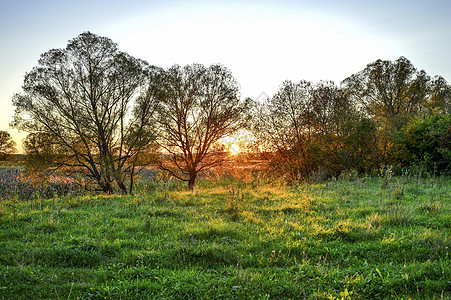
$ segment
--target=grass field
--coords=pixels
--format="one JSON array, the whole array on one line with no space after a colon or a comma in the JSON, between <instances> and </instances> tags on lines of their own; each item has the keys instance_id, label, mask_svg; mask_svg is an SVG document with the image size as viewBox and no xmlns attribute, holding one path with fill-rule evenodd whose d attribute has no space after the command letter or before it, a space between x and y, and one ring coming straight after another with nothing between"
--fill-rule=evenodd
<instances>
[{"instance_id":1,"label":"grass field","mask_svg":"<svg viewBox=\"0 0 451 300\"><path fill-rule=\"evenodd\" d=\"M70 194L52 199L34 198L26 201L13 196L0 202L0 298L5 299L160 299L180 298L188 299L449 299L451 295L450 233L451 229L451 177L386 176L358 178L350 174L324 183L289 186L273 183L252 182L248 184L227 177L217 181L201 180L192 193L183 185L169 181L144 181L137 184L135 196L74 196Z\"/></svg>"}]
</instances>

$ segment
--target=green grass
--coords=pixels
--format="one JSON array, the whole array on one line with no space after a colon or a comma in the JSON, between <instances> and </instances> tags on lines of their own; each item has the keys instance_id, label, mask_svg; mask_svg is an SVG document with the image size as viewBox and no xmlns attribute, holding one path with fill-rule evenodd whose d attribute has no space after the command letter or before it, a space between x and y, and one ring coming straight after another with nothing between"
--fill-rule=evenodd
<instances>
[{"instance_id":1,"label":"green grass","mask_svg":"<svg viewBox=\"0 0 451 300\"><path fill-rule=\"evenodd\" d=\"M450 229L451 178L447 177L412 178L404 176L391 178L340 179L319 184L304 184L289 186L240 182L225 178L215 182L204 180L191 193L178 183L143 182L136 185L137 194L133 196L97 196L71 197L25 202L11 199L0 202L0 297L4 299L165 299L174 298L195 299L441 299L451 298Z\"/></svg>"}]
</instances>

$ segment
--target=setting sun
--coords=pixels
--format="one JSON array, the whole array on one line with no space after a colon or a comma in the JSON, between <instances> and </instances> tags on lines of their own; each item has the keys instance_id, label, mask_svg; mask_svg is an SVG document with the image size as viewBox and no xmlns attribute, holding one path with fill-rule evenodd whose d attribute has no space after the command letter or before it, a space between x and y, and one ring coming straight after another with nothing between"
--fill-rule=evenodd
<instances>
[{"instance_id":1,"label":"setting sun","mask_svg":"<svg viewBox=\"0 0 451 300\"><path fill-rule=\"evenodd\" d=\"M235 155L239 153L240 151L240 147L236 144L234 143L230 145L230 152Z\"/></svg>"}]
</instances>

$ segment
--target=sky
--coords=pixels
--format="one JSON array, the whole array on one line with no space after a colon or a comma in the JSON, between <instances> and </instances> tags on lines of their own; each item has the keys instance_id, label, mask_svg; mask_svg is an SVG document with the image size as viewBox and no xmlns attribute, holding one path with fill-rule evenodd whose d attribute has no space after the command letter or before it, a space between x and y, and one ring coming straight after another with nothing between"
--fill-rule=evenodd
<instances>
[{"instance_id":1,"label":"sky","mask_svg":"<svg viewBox=\"0 0 451 300\"><path fill-rule=\"evenodd\" d=\"M27 134L8 127L15 111L11 100L14 94L20 93L24 75L36 65L41 54L55 48L65 48L68 41L87 31L111 38L122 51L155 65L166 68L176 64L183 65L197 63L207 65L219 63L229 68L240 84L242 97L250 97L257 100L275 94L284 80L301 81L331 80L338 84L349 76L364 69L366 65L378 59L395 60L404 55L419 69L423 69L431 76L440 75L451 83L451 17L451 1L447 0L284 0L199 1L89 0L66 1L52 0L0 0L0 130L6 130L12 135L20 153L22 140Z\"/></svg>"}]
</instances>

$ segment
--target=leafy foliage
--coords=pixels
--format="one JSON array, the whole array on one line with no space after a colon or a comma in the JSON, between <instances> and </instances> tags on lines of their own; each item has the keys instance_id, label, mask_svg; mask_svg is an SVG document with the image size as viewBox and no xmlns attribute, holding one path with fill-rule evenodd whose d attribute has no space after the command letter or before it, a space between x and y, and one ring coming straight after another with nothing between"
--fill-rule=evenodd
<instances>
[{"instance_id":1,"label":"leafy foliage","mask_svg":"<svg viewBox=\"0 0 451 300\"><path fill-rule=\"evenodd\" d=\"M449 172L451 163L451 114L436 114L429 115L424 118L412 118L409 122L398 134L397 144L399 148L398 159L405 165L409 166L412 164L424 164L430 171Z\"/></svg>"},{"instance_id":2,"label":"leafy foliage","mask_svg":"<svg viewBox=\"0 0 451 300\"><path fill-rule=\"evenodd\" d=\"M220 139L231 135L243 126L243 115L247 108L247 102L239 100L238 93L239 89L236 81L228 69L220 65L213 65L208 67L198 64L194 64L183 67L174 66L166 71L160 71L161 79L158 85L150 84L145 96L138 98L137 113L149 107L155 111L154 123L157 129L156 140L163 150L163 159L159 161L159 167L179 179L187 182L191 190L199 173L221 163L225 153Z\"/></svg>"},{"instance_id":3,"label":"leafy foliage","mask_svg":"<svg viewBox=\"0 0 451 300\"><path fill-rule=\"evenodd\" d=\"M373 120L366 118L362 118L360 119L346 122L343 128L343 134L342 138L343 142L342 147L338 149L344 167L345 167L349 170L353 169L357 170L360 174L371 173L378 168L381 162L380 153L378 146L377 131L377 126Z\"/></svg>"},{"instance_id":4,"label":"leafy foliage","mask_svg":"<svg viewBox=\"0 0 451 300\"><path fill-rule=\"evenodd\" d=\"M371 118L376 122L378 129L378 145L382 160L386 164L394 163L394 132L404 126L412 116L423 116L434 111L449 112L449 102L451 98L451 87L441 76L431 78L424 70L418 71L409 60L401 56L397 61L378 60L370 64L363 70L349 77L343 81L342 85L348 97L360 107L367 117Z\"/></svg>"},{"instance_id":5,"label":"leafy foliage","mask_svg":"<svg viewBox=\"0 0 451 300\"><path fill-rule=\"evenodd\" d=\"M155 165L179 180L186 181L192 190L198 176L224 163L227 156L224 138L231 138L244 128L254 136L241 145L255 142L248 155L265 161L265 171L291 182L303 180L325 179L355 170L361 174L376 172L387 165L408 166L421 161L430 168L437 167L441 172L449 168L449 129L433 115L450 115L451 87L441 76L430 77L424 70L417 70L407 58L401 57L395 61L379 60L369 64L361 71L346 78L339 87L329 80L316 83L285 81L277 93L262 103L256 103L249 99L239 100L239 85L228 69L221 65L206 66L194 64L183 67L176 65L166 70L146 63L118 50L117 45L108 38L85 32L70 41L65 49L53 49L41 55L38 66L25 75L23 93L15 95L13 99L16 110L12 126L30 133L24 143L27 171L47 175L57 170L68 175L79 174L97 184L98 189L108 194L117 188L124 194L132 192L136 175L146 166ZM0 132L0 154L14 149L14 145L6 132ZM424 117L426 122L413 121Z\"/></svg>"},{"instance_id":6,"label":"leafy foliage","mask_svg":"<svg viewBox=\"0 0 451 300\"><path fill-rule=\"evenodd\" d=\"M26 74L23 88L24 94L14 95L13 102L16 108L13 126L21 130L29 131L30 135L25 144L26 150L30 153L29 162L35 161L34 166L61 168L62 167L71 167L82 171L99 185L100 189L107 193L112 193L112 182L116 183L123 193L127 193L124 178L130 159L140 153L142 148L150 143L151 135L144 135L140 133L141 119L132 119L127 125L127 112L131 102L145 78L145 63L118 50L116 45L110 39L85 32L69 42L65 49L53 49L41 55L39 65Z\"/></svg>"},{"instance_id":7,"label":"leafy foliage","mask_svg":"<svg viewBox=\"0 0 451 300\"><path fill-rule=\"evenodd\" d=\"M384 165L410 166L423 160L430 168L434 165L442 170L447 169L449 164L447 140L447 127L431 115L449 115L449 103L451 99L451 87L441 76L431 78L423 70L419 71L404 56L395 61L378 60L370 64L363 70L349 77L342 82L341 88L336 87L332 82L320 82L316 84L305 81L298 83L286 81L275 95L262 104L258 104L252 114L254 119L250 129L256 137L256 143L264 158L268 161L267 170L291 181L327 178L333 176L337 176L345 170L356 170L361 174L375 172ZM426 118L424 125L413 125L411 119Z\"/></svg>"},{"instance_id":8,"label":"leafy foliage","mask_svg":"<svg viewBox=\"0 0 451 300\"><path fill-rule=\"evenodd\" d=\"M434 97L437 103L442 102L438 99L448 95L437 92L431 95L433 83L431 79L423 70L419 71L415 68L409 60L404 57L401 57L394 62L386 60L378 60L370 64L363 70L351 76L344 80L343 85L349 94L366 112L369 116L387 120L389 129L396 128L400 128L405 120L403 116L424 111L427 103Z\"/></svg>"},{"instance_id":9,"label":"leafy foliage","mask_svg":"<svg viewBox=\"0 0 451 300\"><path fill-rule=\"evenodd\" d=\"M252 131L257 138L256 142L262 151L263 157L268 160L271 172L276 172L283 176L287 175L292 180L307 179L316 172L324 171L328 176L339 174L343 168L344 159L340 150L343 146L343 138L350 120L355 120L356 115L350 103L341 90L336 87L332 82L321 82L315 85L309 82L303 81L297 84L286 80L278 93L264 103L257 106L253 114L254 118L252 127Z\"/></svg>"},{"instance_id":10,"label":"leafy foliage","mask_svg":"<svg viewBox=\"0 0 451 300\"><path fill-rule=\"evenodd\" d=\"M12 139L11 135L6 131L0 131L0 160L7 158L7 154L17 153L17 149L15 147L16 144Z\"/></svg>"}]
</instances>

